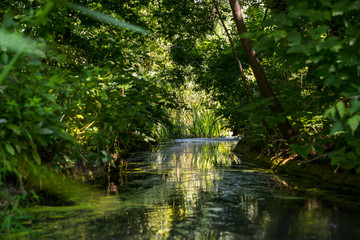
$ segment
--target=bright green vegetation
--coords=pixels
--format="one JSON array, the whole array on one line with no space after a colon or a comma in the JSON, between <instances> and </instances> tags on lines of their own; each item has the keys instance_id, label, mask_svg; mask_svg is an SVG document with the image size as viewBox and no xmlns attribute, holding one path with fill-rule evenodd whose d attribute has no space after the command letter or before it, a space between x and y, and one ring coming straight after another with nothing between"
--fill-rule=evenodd
<instances>
[{"instance_id":1,"label":"bright green vegetation","mask_svg":"<svg viewBox=\"0 0 360 240\"><path fill-rule=\"evenodd\" d=\"M71 1L49 0L1 0L0 7L0 205L1 234L21 229L25 217L22 207L37 200L39 193L51 189L42 182L59 182L58 174L65 174L79 180L89 180L102 175L107 168L123 166L122 160L128 153L143 149L165 140L186 137L221 137L231 130L262 152L292 155L292 159L309 162L316 161L344 171L360 173L360 138L359 134L360 112L360 35L360 0L333 1L329 0L311 1L282 0L240 1L242 12L237 8L238 1L195 0L103 0ZM251 55L253 45L258 57ZM242 13L245 17L244 25L240 19Z\"/></svg>"}]
</instances>

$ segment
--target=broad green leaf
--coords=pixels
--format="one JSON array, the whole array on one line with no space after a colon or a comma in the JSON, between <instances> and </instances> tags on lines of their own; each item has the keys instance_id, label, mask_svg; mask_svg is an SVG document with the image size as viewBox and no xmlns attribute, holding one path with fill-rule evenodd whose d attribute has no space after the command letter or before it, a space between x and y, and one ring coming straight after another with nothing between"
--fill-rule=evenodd
<instances>
[{"instance_id":1,"label":"broad green leaf","mask_svg":"<svg viewBox=\"0 0 360 240\"><path fill-rule=\"evenodd\" d=\"M19 127L13 124L8 124L7 127L8 128L12 130L12 131L18 135L22 134L21 133L21 131Z\"/></svg>"},{"instance_id":2,"label":"broad green leaf","mask_svg":"<svg viewBox=\"0 0 360 240\"><path fill-rule=\"evenodd\" d=\"M344 130L343 125L341 121L338 121L334 123L330 131L330 135L332 136L338 133L339 132Z\"/></svg>"},{"instance_id":3,"label":"broad green leaf","mask_svg":"<svg viewBox=\"0 0 360 240\"><path fill-rule=\"evenodd\" d=\"M341 118L343 118L345 113L345 104L341 101L337 103L336 106L336 107Z\"/></svg>"},{"instance_id":4,"label":"broad green leaf","mask_svg":"<svg viewBox=\"0 0 360 240\"><path fill-rule=\"evenodd\" d=\"M348 2L346 1L335 1L335 3L332 8L332 15L334 16L343 15L344 13L344 12L348 11Z\"/></svg>"},{"instance_id":5,"label":"broad green leaf","mask_svg":"<svg viewBox=\"0 0 360 240\"><path fill-rule=\"evenodd\" d=\"M346 157L352 160L356 160L357 158L356 154L353 152L347 152L346 155Z\"/></svg>"},{"instance_id":6,"label":"broad green leaf","mask_svg":"<svg viewBox=\"0 0 360 240\"><path fill-rule=\"evenodd\" d=\"M340 51L339 50L343 48L342 44L339 37L332 36L328 38L327 38L325 42L324 42L326 47L330 49L332 51L336 53Z\"/></svg>"},{"instance_id":7,"label":"broad green leaf","mask_svg":"<svg viewBox=\"0 0 360 240\"><path fill-rule=\"evenodd\" d=\"M49 94L44 94L44 97L53 103L57 103L56 102L55 98L53 94L47 93Z\"/></svg>"},{"instance_id":8,"label":"broad green leaf","mask_svg":"<svg viewBox=\"0 0 360 240\"><path fill-rule=\"evenodd\" d=\"M69 134L62 130L58 130L60 131L56 131L56 134L61 138L65 140L72 141L74 141L74 138Z\"/></svg>"},{"instance_id":9,"label":"broad green leaf","mask_svg":"<svg viewBox=\"0 0 360 240\"><path fill-rule=\"evenodd\" d=\"M121 131L123 131L128 128L128 120L125 118L121 118L120 120L119 118L118 125L118 129Z\"/></svg>"},{"instance_id":10,"label":"broad green leaf","mask_svg":"<svg viewBox=\"0 0 360 240\"><path fill-rule=\"evenodd\" d=\"M326 79L325 84L329 86L332 86L330 85L337 87L339 87L342 82L342 79L340 77L333 75L330 76L330 77Z\"/></svg>"},{"instance_id":11,"label":"broad green leaf","mask_svg":"<svg viewBox=\"0 0 360 240\"><path fill-rule=\"evenodd\" d=\"M332 107L328 109L324 112L324 117L331 118L335 117L336 111L335 107Z\"/></svg>"},{"instance_id":12,"label":"broad green leaf","mask_svg":"<svg viewBox=\"0 0 360 240\"><path fill-rule=\"evenodd\" d=\"M147 35L148 34L150 34L150 32L141 27L138 26L130 23L125 22L115 18L99 12L92 10L88 9L88 8L81 5L66 1L64 5L74 10L76 10L86 15L87 16L99 21L106 22L111 24L115 26L127 29Z\"/></svg>"},{"instance_id":13,"label":"broad green leaf","mask_svg":"<svg viewBox=\"0 0 360 240\"><path fill-rule=\"evenodd\" d=\"M328 7L332 7L332 2L334 1L330 0L320 0L320 2L324 5Z\"/></svg>"},{"instance_id":14,"label":"broad green leaf","mask_svg":"<svg viewBox=\"0 0 360 240\"><path fill-rule=\"evenodd\" d=\"M301 43L302 38L300 34L301 33L295 32L290 32L287 37L290 42L289 46L296 46L298 47Z\"/></svg>"},{"instance_id":15,"label":"broad green leaf","mask_svg":"<svg viewBox=\"0 0 360 240\"><path fill-rule=\"evenodd\" d=\"M320 39L322 35L328 31L329 27L328 25L322 25L316 28L310 28L308 31L309 34L315 39Z\"/></svg>"},{"instance_id":16,"label":"broad green leaf","mask_svg":"<svg viewBox=\"0 0 360 240\"><path fill-rule=\"evenodd\" d=\"M12 146L11 144L7 144L6 142L5 147L9 154L10 153L11 155L15 155L15 150Z\"/></svg>"},{"instance_id":17,"label":"broad green leaf","mask_svg":"<svg viewBox=\"0 0 360 240\"><path fill-rule=\"evenodd\" d=\"M57 127L51 126L47 127L54 132L54 135L59 137L65 140L72 141L76 140L74 138L74 137L69 134L62 129Z\"/></svg>"},{"instance_id":18,"label":"broad green leaf","mask_svg":"<svg viewBox=\"0 0 360 240\"><path fill-rule=\"evenodd\" d=\"M331 163L333 165L334 165L341 162L345 160L345 157L341 156L337 154L335 155L330 155Z\"/></svg>"},{"instance_id":19,"label":"broad green leaf","mask_svg":"<svg viewBox=\"0 0 360 240\"><path fill-rule=\"evenodd\" d=\"M359 125L360 120L360 116L358 115L354 115L354 116L350 118L347 121L347 123L350 127L352 132L353 135L357 129Z\"/></svg>"},{"instance_id":20,"label":"broad green leaf","mask_svg":"<svg viewBox=\"0 0 360 240\"><path fill-rule=\"evenodd\" d=\"M310 151L311 151L311 146L307 145L291 144L290 146L292 154L293 153L298 153L301 157L305 159Z\"/></svg>"},{"instance_id":21,"label":"broad green leaf","mask_svg":"<svg viewBox=\"0 0 360 240\"><path fill-rule=\"evenodd\" d=\"M272 35L275 41L276 42L277 42L281 39L286 37L287 34L286 31L282 30L277 30L273 32Z\"/></svg>"},{"instance_id":22,"label":"broad green leaf","mask_svg":"<svg viewBox=\"0 0 360 240\"><path fill-rule=\"evenodd\" d=\"M350 108L349 113L351 117L352 115L360 110L360 101L352 101L350 105Z\"/></svg>"},{"instance_id":23,"label":"broad green leaf","mask_svg":"<svg viewBox=\"0 0 360 240\"><path fill-rule=\"evenodd\" d=\"M288 26L292 26L292 20L288 19L285 14L286 13L281 13L276 15L275 14L274 18L276 21L277 25L280 24L286 25Z\"/></svg>"},{"instance_id":24,"label":"broad green leaf","mask_svg":"<svg viewBox=\"0 0 360 240\"><path fill-rule=\"evenodd\" d=\"M49 135L54 133L51 129L45 128L41 128L39 131L40 134L45 135Z\"/></svg>"}]
</instances>

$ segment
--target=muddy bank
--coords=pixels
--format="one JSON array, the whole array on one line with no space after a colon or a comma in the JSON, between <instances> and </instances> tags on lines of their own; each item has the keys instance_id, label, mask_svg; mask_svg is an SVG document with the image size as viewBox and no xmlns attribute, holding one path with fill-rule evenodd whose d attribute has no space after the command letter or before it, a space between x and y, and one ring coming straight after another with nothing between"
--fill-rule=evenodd
<instances>
[{"instance_id":1,"label":"muddy bank","mask_svg":"<svg viewBox=\"0 0 360 240\"><path fill-rule=\"evenodd\" d=\"M237 154L241 155L241 160L245 162L256 164L262 167L270 169L279 174L287 174L301 178L311 179L320 188L329 189L344 192L355 194L360 194L360 175L342 170L330 165L330 161L327 159L319 159L319 160L307 163L302 161L296 160L291 157L288 158L275 156L270 154L263 153L257 149L253 148L247 143L243 141L239 141L233 151Z\"/></svg>"}]
</instances>

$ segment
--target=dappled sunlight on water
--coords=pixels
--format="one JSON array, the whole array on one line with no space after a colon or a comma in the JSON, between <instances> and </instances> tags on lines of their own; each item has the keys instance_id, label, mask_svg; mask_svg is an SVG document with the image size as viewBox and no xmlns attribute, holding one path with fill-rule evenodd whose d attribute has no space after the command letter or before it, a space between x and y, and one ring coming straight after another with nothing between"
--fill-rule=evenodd
<instances>
[{"instance_id":1,"label":"dappled sunlight on water","mask_svg":"<svg viewBox=\"0 0 360 240\"><path fill-rule=\"evenodd\" d=\"M23 238L74 239L360 239L357 224L360 219L356 214L360 207L352 202L347 202L328 200L326 194L319 195L316 191L298 191L291 187L288 179L279 178L269 172L241 162L239 158L230 151L237 142L232 140L222 141L211 141L207 140L189 141L164 144L155 151L136 154L126 160L126 165L108 175L101 184L102 195L94 200L69 207L43 207L32 210L38 218L28 225L34 230L34 235L27 235Z\"/></svg>"}]
</instances>

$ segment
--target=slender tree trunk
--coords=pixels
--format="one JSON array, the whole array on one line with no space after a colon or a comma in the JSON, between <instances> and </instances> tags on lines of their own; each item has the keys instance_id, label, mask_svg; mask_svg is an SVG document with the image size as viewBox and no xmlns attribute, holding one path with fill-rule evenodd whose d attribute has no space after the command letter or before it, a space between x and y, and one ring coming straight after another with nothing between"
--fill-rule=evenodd
<instances>
[{"instance_id":1,"label":"slender tree trunk","mask_svg":"<svg viewBox=\"0 0 360 240\"><path fill-rule=\"evenodd\" d=\"M257 56L250 39L241 36L241 41L245 54L252 69L258 86L261 93L264 98L269 98L272 100L272 104L270 107L271 111L276 115L285 113L283 109L275 95L267 79L264 71ZM242 13L238 0L229 0L230 6L231 7L237 30L240 35L247 32ZM285 139L289 140L294 133L293 129L287 120L284 122L278 122L278 127L281 133Z\"/></svg>"},{"instance_id":2,"label":"slender tree trunk","mask_svg":"<svg viewBox=\"0 0 360 240\"><path fill-rule=\"evenodd\" d=\"M252 93L248 84L248 80L243 70L242 64L239 58L234 44L227 28L221 16L220 10L219 9L216 3L216 0L213 0L213 4L216 11L218 15L220 21L224 29L231 46L232 50L234 54L234 57L238 65L241 77L242 80L246 90L252 102L254 102L255 101ZM269 131L269 128L265 119L263 117L261 120L263 124L267 131ZM256 109L261 116L261 111L257 108Z\"/></svg>"}]
</instances>

